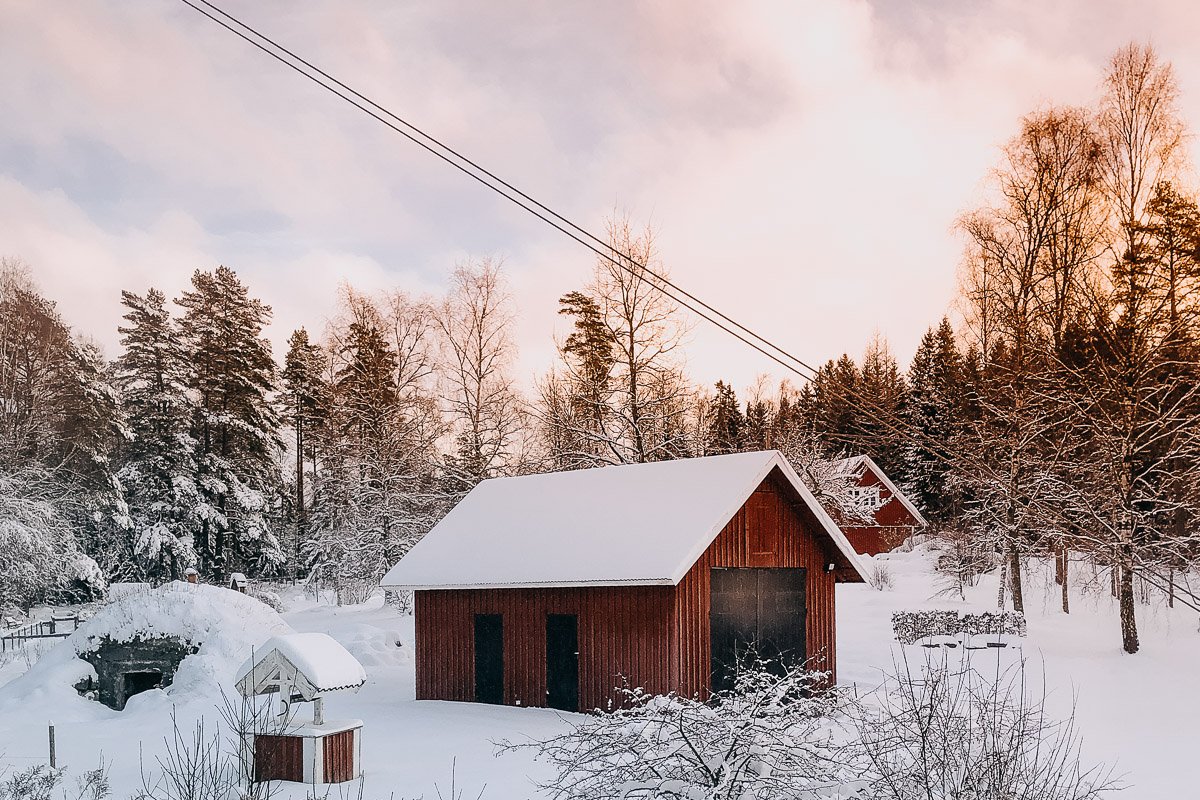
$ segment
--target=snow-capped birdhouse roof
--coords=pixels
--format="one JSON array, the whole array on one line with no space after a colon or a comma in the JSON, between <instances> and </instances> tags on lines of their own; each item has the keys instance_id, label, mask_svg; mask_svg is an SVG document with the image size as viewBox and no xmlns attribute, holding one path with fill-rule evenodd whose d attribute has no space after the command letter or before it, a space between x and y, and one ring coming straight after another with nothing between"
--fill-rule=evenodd
<instances>
[{"instance_id":1,"label":"snow-capped birdhouse roof","mask_svg":"<svg viewBox=\"0 0 1200 800\"><path fill-rule=\"evenodd\" d=\"M866 580L865 572L847 539L778 451L754 452L487 480L479 484L384 577L383 587L419 589L610 585L676 585L753 493L774 472L816 519L819 536L825 536L842 566Z\"/></svg>"},{"instance_id":2,"label":"snow-capped birdhouse roof","mask_svg":"<svg viewBox=\"0 0 1200 800\"><path fill-rule=\"evenodd\" d=\"M323 633L297 633L272 637L260 646L238 671L235 680L238 689L245 697L273 693L289 687L307 702L328 693L343 690L357 690L365 683L366 673L359 661L333 638Z\"/></svg>"}]
</instances>

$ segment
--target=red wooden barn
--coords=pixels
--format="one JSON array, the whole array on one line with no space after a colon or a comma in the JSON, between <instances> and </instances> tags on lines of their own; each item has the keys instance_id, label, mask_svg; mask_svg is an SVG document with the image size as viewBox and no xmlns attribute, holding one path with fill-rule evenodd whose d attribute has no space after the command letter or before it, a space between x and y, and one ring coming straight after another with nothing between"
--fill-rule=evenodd
<instances>
[{"instance_id":1,"label":"red wooden barn","mask_svg":"<svg viewBox=\"0 0 1200 800\"><path fill-rule=\"evenodd\" d=\"M847 504L857 507L858 518L851 518L830 508L830 512L858 554L872 555L893 550L915 532L927 524L917 507L903 494L880 467L866 454L827 463L831 477L845 480L849 482Z\"/></svg>"},{"instance_id":2,"label":"red wooden barn","mask_svg":"<svg viewBox=\"0 0 1200 800\"><path fill-rule=\"evenodd\" d=\"M732 661L752 642L766 655L809 660L815 669L836 670L835 581L865 581L865 574L846 538L778 452L768 451L489 480L476 487L386 575L383 586L415 590L416 698L544 706L569 710L607 708L622 681L650 692L705 696L715 686L728 685Z\"/></svg>"}]
</instances>

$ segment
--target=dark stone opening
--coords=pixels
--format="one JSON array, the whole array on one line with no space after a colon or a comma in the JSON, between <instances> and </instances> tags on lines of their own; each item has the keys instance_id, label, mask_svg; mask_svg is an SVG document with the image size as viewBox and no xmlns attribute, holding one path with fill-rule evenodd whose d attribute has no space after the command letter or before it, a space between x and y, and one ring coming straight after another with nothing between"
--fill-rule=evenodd
<instances>
[{"instance_id":1,"label":"dark stone opening","mask_svg":"<svg viewBox=\"0 0 1200 800\"><path fill-rule=\"evenodd\" d=\"M123 697L121 701L122 707L126 704L129 698L137 694L157 688L162 688L163 682L163 673L158 671L144 671L140 672L131 672L123 674Z\"/></svg>"},{"instance_id":2,"label":"dark stone opening","mask_svg":"<svg viewBox=\"0 0 1200 800\"><path fill-rule=\"evenodd\" d=\"M77 686L83 695L92 693L99 702L118 711L123 709L129 697L154 688L164 688L170 685L178 666L186 656L196 652L199 648L175 637L155 637L119 642L104 638L91 651L81 654L80 658L92 664L96 672L95 684Z\"/></svg>"}]
</instances>

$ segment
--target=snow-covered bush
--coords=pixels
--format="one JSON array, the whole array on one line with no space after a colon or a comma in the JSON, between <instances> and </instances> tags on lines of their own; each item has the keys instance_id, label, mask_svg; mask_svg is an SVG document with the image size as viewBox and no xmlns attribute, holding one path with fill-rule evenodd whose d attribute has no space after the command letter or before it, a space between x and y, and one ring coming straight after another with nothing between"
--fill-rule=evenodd
<instances>
[{"instance_id":1,"label":"snow-covered bush","mask_svg":"<svg viewBox=\"0 0 1200 800\"><path fill-rule=\"evenodd\" d=\"M885 800L1095 800L1118 788L1105 765L1084 767L1080 759L1080 738L1070 717L1060 722L1046 715L1044 690L1038 693L1028 683L1025 662L980 672L968 661L927 661L914 669L906 660L887 682L878 702L853 706L857 743L846 752L853 757L853 769L860 777L856 797Z\"/></svg>"},{"instance_id":2,"label":"snow-covered bush","mask_svg":"<svg viewBox=\"0 0 1200 800\"><path fill-rule=\"evenodd\" d=\"M0 773L0 800L79 800L103 800L111 794L107 769L103 764L98 768L86 771L76 779L72 788L63 784L68 770L40 764L9 774Z\"/></svg>"},{"instance_id":3,"label":"snow-covered bush","mask_svg":"<svg viewBox=\"0 0 1200 800\"><path fill-rule=\"evenodd\" d=\"M892 625L895 637L901 643L912 644L927 636L953 636L961 630L961 621L957 611L929 610L918 610L916 611L900 611L892 614Z\"/></svg>"},{"instance_id":4,"label":"snow-covered bush","mask_svg":"<svg viewBox=\"0 0 1200 800\"><path fill-rule=\"evenodd\" d=\"M278 593L259 587L251 585L246 593L251 597L268 606L278 613L284 613L287 609Z\"/></svg>"},{"instance_id":5,"label":"snow-covered bush","mask_svg":"<svg viewBox=\"0 0 1200 800\"><path fill-rule=\"evenodd\" d=\"M971 635L1005 635L1026 636L1026 619L1022 613L1013 611L983 612L976 614L962 614L954 610L918 610L894 612L892 616L892 623L895 639L904 644L913 644L928 636L955 636L961 633Z\"/></svg>"},{"instance_id":6,"label":"snow-covered bush","mask_svg":"<svg viewBox=\"0 0 1200 800\"><path fill-rule=\"evenodd\" d=\"M1023 614L1019 612L1005 610L998 612L983 612L975 614L963 614L961 620L961 632L971 635L1012 635L1024 637L1027 632L1026 620Z\"/></svg>"},{"instance_id":7,"label":"snow-covered bush","mask_svg":"<svg viewBox=\"0 0 1200 800\"><path fill-rule=\"evenodd\" d=\"M54 494L46 478L35 471L20 474L0 473L0 576L0 607L12 605L27 609L35 602L72 595L74 600L88 600L104 592L105 580L95 562L81 552L70 525L56 505Z\"/></svg>"},{"instance_id":8,"label":"snow-covered bush","mask_svg":"<svg viewBox=\"0 0 1200 800\"><path fill-rule=\"evenodd\" d=\"M819 796L823 790L840 784L844 778L833 734L832 713L841 699L835 691L819 689L829 676L794 668L775 675L761 664L739 671L732 691L716 693L708 703L674 695L650 696L635 688L624 693L629 705L575 722L567 733L532 744L505 744L505 749L532 747L539 758L552 764L558 779L541 787L555 800L602 800L606 798L671 798L681 800L738 800L754 798Z\"/></svg>"}]
</instances>

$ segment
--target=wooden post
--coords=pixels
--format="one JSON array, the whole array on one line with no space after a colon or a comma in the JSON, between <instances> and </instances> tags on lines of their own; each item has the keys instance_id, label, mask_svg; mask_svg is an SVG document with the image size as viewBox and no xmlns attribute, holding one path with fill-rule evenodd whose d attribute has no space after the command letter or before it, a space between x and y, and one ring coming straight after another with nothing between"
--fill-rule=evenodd
<instances>
[{"instance_id":1,"label":"wooden post","mask_svg":"<svg viewBox=\"0 0 1200 800\"><path fill-rule=\"evenodd\" d=\"M318 696L314 701L314 724L319 726L324 724L323 702L323 698Z\"/></svg>"},{"instance_id":2,"label":"wooden post","mask_svg":"<svg viewBox=\"0 0 1200 800\"><path fill-rule=\"evenodd\" d=\"M52 770L56 768L56 752L55 729L54 723L50 720L48 727L49 753L49 764Z\"/></svg>"}]
</instances>

